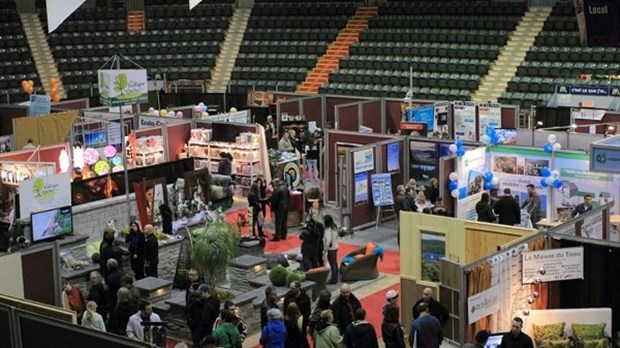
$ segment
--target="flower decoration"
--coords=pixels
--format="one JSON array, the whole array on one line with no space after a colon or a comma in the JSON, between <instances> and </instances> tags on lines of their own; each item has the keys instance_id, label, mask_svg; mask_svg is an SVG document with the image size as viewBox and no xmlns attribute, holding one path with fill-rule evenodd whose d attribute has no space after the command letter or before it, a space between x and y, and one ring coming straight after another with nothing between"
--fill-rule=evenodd
<instances>
[{"instance_id":1,"label":"flower decoration","mask_svg":"<svg viewBox=\"0 0 620 348\"><path fill-rule=\"evenodd\" d=\"M107 161L101 160L95 163L94 170L96 174L101 175L108 174L110 169L110 167Z\"/></svg>"},{"instance_id":2,"label":"flower decoration","mask_svg":"<svg viewBox=\"0 0 620 348\"><path fill-rule=\"evenodd\" d=\"M103 149L104 154L107 158L111 158L115 156L117 152L116 147L112 145L108 145Z\"/></svg>"},{"instance_id":3,"label":"flower decoration","mask_svg":"<svg viewBox=\"0 0 620 348\"><path fill-rule=\"evenodd\" d=\"M93 148L88 148L84 151L83 155L84 161L88 166L95 164L99 159L99 153Z\"/></svg>"},{"instance_id":4,"label":"flower decoration","mask_svg":"<svg viewBox=\"0 0 620 348\"><path fill-rule=\"evenodd\" d=\"M111 161L114 166L119 166L120 164L122 168L122 163L123 161L121 156L117 154L118 155L113 156Z\"/></svg>"}]
</instances>

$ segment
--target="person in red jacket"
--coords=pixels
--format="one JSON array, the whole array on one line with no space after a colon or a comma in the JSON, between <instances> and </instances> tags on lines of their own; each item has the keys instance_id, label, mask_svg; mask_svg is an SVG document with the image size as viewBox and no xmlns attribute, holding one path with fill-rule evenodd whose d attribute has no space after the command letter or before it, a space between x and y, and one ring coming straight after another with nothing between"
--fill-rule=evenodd
<instances>
[{"instance_id":1,"label":"person in red jacket","mask_svg":"<svg viewBox=\"0 0 620 348\"><path fill-rule=\"evenodd\" d=\"M80 324L83 313L85 309L85 303L83 295L78 287L72 286L67 279L63 278L62 281L63 292L62 296L63 308L69 310L75 311L78 319L78 324Z\"/></svg>"}]
</instances>

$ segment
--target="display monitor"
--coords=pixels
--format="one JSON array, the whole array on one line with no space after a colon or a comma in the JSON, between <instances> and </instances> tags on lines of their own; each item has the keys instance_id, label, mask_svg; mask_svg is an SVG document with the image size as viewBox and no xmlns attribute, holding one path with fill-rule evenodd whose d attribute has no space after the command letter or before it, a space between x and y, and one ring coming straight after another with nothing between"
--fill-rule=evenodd
<instances>
[{"instance_id":1,"label":"display monitor","mask_svg":"<svg viewBox=\"0 0 620 348\"><path fill-rule=\"evenodd\" d=\"M73 231L72 209L71 206L66 206L45 211L31 213L31 219L32 241L33 243L61 238L67 235L71 235Z\"/></svg>"},{"instance_id":2,"label":"display monitor","mask_svg":"<svg viewBox=\"0 0 620 348\"><path fill-rule=\"evenodd\" d=\"M496 128L495 132L498 138L498 144L516 145L517 141L517 132L516 128Z\"/></svg>"},{"instance_id":3,"label":"display monitor","mask_svg":"<svg viewBox=\"0 0 620 348\"><path fill-rule=\"evenodd\" d=\"M489 336L486 343L484 347L487 348L495 348L500 346L504 335L503 333L499 334L493 334Z\"/></svg>"},{"instance_id":4,"label":"display monitor","mask_svg":"<svg viewBox=\"0 0 620 348\"><path fill-rule=\"evenodd\" d=\"M235 142L236 135L234 125L230 124L222 123L218 123L214 122L212 125L212 135L211 139L214 141L229 142Z\"/></svg>"}]
</instances>

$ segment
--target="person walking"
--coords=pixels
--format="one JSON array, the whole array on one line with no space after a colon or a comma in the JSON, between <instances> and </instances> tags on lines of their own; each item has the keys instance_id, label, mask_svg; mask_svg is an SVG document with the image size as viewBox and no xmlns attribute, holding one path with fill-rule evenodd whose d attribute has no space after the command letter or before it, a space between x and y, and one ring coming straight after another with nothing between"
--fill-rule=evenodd
<instances>
[{"instance_id":1,"label":"person walking","mask_svg":"<svg viewBox=\"0 0 620 348\"><path fill-rule=\"evenodd\" d=\"M337 257L338 245L339 238L338 228L333 219L330 215L325 215L323 218L325 230L323 240L323 245L327 253L327 257L330 268L330 278L327 284L336 284L338 281L339 272L338 269Z\"/></svg>"},{"instance_id":2,"label":"person walking","mask_svg":"<svg viewBox=\"0 0 620 348\"><path fill-rule=\"evenodd\" d=\"M477 203L475 207L478 217L478 221L491 223L496 221L496 217L491 207L489 194L487 192L483 192L480 199Z\"/></svg>"},{"instance_id":3,"label":"person walking","mask_svg":"<svg viewBox=\"0 0 620 348\"><path fill-rule=\"evenodd\" d=\"M316 303L316 305L310 316L309 322L310 334L313 338L314 336L315 330L318 324L321 320L321 316L322 312L330 309L331 294L329 290L323 288L319 293ZM333 323L333 312L330 311L332 318Z\"/></svg>"},{"instance_id":4,"label":"person walking","mask_svg":"<svg viewBox=\"0 0 620 348\"><path fill-rule=\"evenodd\" d=\"M285 240L287 236L287 231L288 213L290 202L290 193L284 182L279 179L275 179L272 184L274 187L274 191L271 198L271 207L275 214L275 235L272 240L273 241Z\"/></svg>"},{"instance_id":5,"label":"person walking","mask_svg":"<svg viewBox=\"0 0 620 348\"><path fill-rule=\"evenodd\" d=\"M300 235L301 242L302 263L303 269L307 271L313 268L319 267L319 258L322 258L322 248L324 233L324 226L316 220L317 218L315 213L312 213L310 219Z\"/></svg>"},{"instance_id":6,"label":"person walking","mask_svg":"<svg viewBox=\"0 0 620 348\"><path fill-rule=\"evenodd\" d=\"M349 325L355 320L355 312L362 307L360 302L351 291L351 286L347 283L342 283L340 290L340 294L334 301L331 306L335 321L339 329L341 334L343 334Z\"/></svg>"},{"instance_id":7,"label":"person walking","mask_svg":"<svg viewBox=\"0 0 620 348\"><path fill-rule=\"evenodd\" d=\"M520 209L519 204L514 197L512 197L510 188L505 188L503 192L504 194L495 204L494 208L494 212L498 215L498 220L499 224L508 225L512 226L515 225L519 225L521 222L521 213Z\"/></svg>"},{"instance_id":8,"label":"person walking","mask_svg":"<svg viewBox=\"0 0 620 348\"><path fill-rule=\"evenodd\" d=\"M234 348L241 347L243 341L237 328L234 323L235 315L231 312L223 308L220 315L223 323L213 330L212 335L206 337L203 343L215 343L218 347L229 348Z\"/></svg>"},{"instance_id":9,"label":"person walking","mask_svg":"<svg viewBox=\"0 0 620 348\"><path fill-rule=\"evenodd\" d=\"M409 343L411 347L422 348L439 348L443 339L442 326L439 320L429 313L429 305L425 302L421 302L416 308L420 316L412 322L409 337Z\"/></svg>"},{"instance_id":10,"label":"person walking","mask_svg":"<svg viewBox=\"0 0 620 348\"><path fill-rule=\"evenodd\" d=\"M286 313L285 315L284 322L286 329L287 335L285 345L286 348L308 348L309 346L307 339L307 331L305 331L303 325L304 319L301 313L299 308L296 303L290 303L286 309Z\"/></svg>"},{"instance_id":11,"label":"person walking","mask_svg":"<svg viewBox=\"0 0 620 348\"><path fill-rule=\"evenodd\" d=\"M284 299L284 312L288 314L288 309L289 305L295 303L299 310L303 319L302 324L302 331L307 333L307 329L311 312L311 299L301 287L300 281L295 280L290 282L289 287L290 290L285 294Z\"/></svg>"},{"instance_id":12,"label":"person walking","mask_svg":"<svg viewBox=\"0 0 620 348\"><path fill-rule=\"evenodd\" d=\"M154 233L155 231L153 225L147 224L144 228L144 232L146 236L144 257L145 259L145 276L150 277L158 277L158 260L159 246L158 241Z\"/></svg>"},{"instance_id":13,"label":"person walking","mask_svg":"<svg viewBox=\"0 0 620 348\"><path fill-rule=\"evenodd\" d=\"M378 342L376 333L373 326L366 319L366 311L362 308L355 310L355 321L348 325L343 336L343 343L348 348L378 348Z\"/></svg>"},{"instance_id":14,"label":"person walking","mask_svg":"<svg viewBox=\"0 0 620 348\"><path fill-rule=\"evenodd\" d=\"M386 292L386 301L387 301L384 305L382 309L382 313L385 317L386 313L386 312L389 307L398 307L398 303L397 303L399 295L399 292L395 290L390 290Z\"/></svg>"},{"instance_id":15,"label":"person walking","mask_svg":"<svg viewBox=\"0 0 620 348\"><path fill-rule=\"evenodd\" d=\"M131 268L134 273L135 279L138 280L143 279L145 276L144 272L145 264L144 253L146 241L145 237L140 228L137 222L133 221L130 225L129 233L126 238L125 242L126 242L128 246L129 256Z\"/></svg>"},{"instance_id":16,"label":"person walking","mask_svg":"<svg viewBox=\"0 0 620 348\"><path fill-rule=\"evenodd\" d=\"M260 179L256 179L250 188L247 198L249 206L252 210L252 221L251 232L252 236L256 236L255 225L257 228L259 238L260 237L265 237L262 228L264 221L264 214L260 200L260 183ZM262 215L262 220L258 217Z\"/></svg>"},{"instance_id":17,"label":"person walking","mask_svg":"<svg viewBox=\"0 0 620 348\"><path fill-rule=\"evenodd\" d=\"M138 309L134 302L131 299L131 295L129 289L122 287L117 291L117 302L110 315L109 324L111 333L117 334L122 336L126 336L126 330L129 319Z\"/></svg>"}]
</instances>

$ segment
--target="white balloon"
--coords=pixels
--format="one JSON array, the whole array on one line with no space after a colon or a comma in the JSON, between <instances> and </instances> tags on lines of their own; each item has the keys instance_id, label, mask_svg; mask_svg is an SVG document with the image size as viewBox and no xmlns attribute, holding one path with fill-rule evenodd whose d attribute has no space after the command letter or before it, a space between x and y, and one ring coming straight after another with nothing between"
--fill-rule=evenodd
<instances>
[{"instance_id":1,"label":"white balloon","mask_svg":"<svg viewBox=\"0 0 620 348\"><path fill-rule=\"evenodd\" d=\"M201 106L206 105L202 102L201 102L197 105Z\"/></svg>"},{"instance_id":2,"label":"white balloon","mask_svg":"<svg viewBox=\"0 0 620 348\"><path fill-rule=\"evenodd\" d=\"M485 134L481 136L480 137L480 142L481 142L486 145L487 144L489 144L490 140L489 136Z\"/></svg>"},{"instance_id":3,"label":"white balloon","mask_svg":"<svg viewBox=\"0 0 620 348\"><path fill-rule=\"evenodd\" d=\"M559 178L560 174L558 170L554 170L550 173L552 174L551 177L553 177L555 179Z\"/></svg>"},{"instance_id":4,"label":"white balloon","mask_svg":"<svg viewBox=\"0 0 620 348\"><path fill-rule=\"evenodd\" d=\"M555 151L559 151L561 148L561 144L559 143L554 143L553 146L553 150Z\"/></svg>"},{"instance_id":5,"label":"white balloon","mask_svg":"<svg viewBox=\"0 0 620 348\"><path fill-rule=\"evenodd\" d=\"M491 181L491 183L494 187L495 186L499 185L499 178L495 177L493 177Z\"/></svg>"},{"instance_id":6,"label":"white balloon","mask_svg":"<svg viewBox=\"0 0 620 348\"><path fill-rule=\"evenodd\" d=\"M209 116L209 113L205 111L206 112L202 112L202 117L205 118Z\"/></svg>"},{"instance_id":7,"label":"white balloon","mask_svg":"<svg viewBox=\"0 0 620 348\"><path fill-rule=\"evenodd\" d=\"M183 118L183 116L184 116L182 111L177 111L176 116L178 118Z\"/></svg>"},{"instance_id":8,"label":"white balloon","mask_svg":"<svg viewBox=\"0 0 620 348\"><path fill-rule=\"evenodd\" d=\"M451 144L450 146L449 144L449 149L451 153L455 153L457 152L457 148L456 144Z\"/></svg>"},{"instance_id":9,"label":"white balloon","mask_svg":"<svg viewBox=\"0 0 620 348\"><path fill-rule=\"evenodd\" d=\"M549 134L548 139L547 139L550 144L552 144L556 143L557 139L556 135L554 134Z\"/></svg>"},{"instance_id":10,"label":"white balloon","mask_svg":"<svg viewBox=\"0 0 620 348\"><path fill-rule=\"evenodd\" d=\"M154 110L152 114L155 116L159 116L160 114L161 113L157 110Z\"/></svg>"},{"instance_id":11,"label":"white balloon","mask_svg":"<svg viewBox=\"0 0 620 348\"><path fill-rule=\"evenodd\" d=\"M232 107L229 109L229 113L234 113L238 111L236 108L237 107Z\"/></svg>"},{"instance_id":12,"label":"white balloon","mask_svg":"<svg viewBox=\"0 0 620 348\"><path fill-rule=\"evenodd\" d=\"M450 182L451 181L456 181L458 178L458 174L455 172L451 172L449 175Z\"/></svg>"},{"instance_id":13,"label":"white balloon","mask_svg":"<svg viewBox=\"0 0 620 348\"><path fill-rule=\"evenodd\" d=\"M556 180L552 177L554 176L548 176L550 177L546 177L545 180L550 187L552 185L554 180Z\"/></svg>"},{"instance_id":14,"label":"white balloon","mask_svg":"<svg viewBox=\"0 0 620 348\"><path fill-rule=\"evenodd\" d=\"M459 193L458 189L453 190L451 192L451 196L454 198L458 198L459 194Z\"/></svg>"},{"instance_id":15,"label":"white balloon","mask_svg":"<svg viewBox=\"0 0 620 348\"><path fill-rule=\"evenodd\" d=\"M148 113L151 113L156 110L152 107L151 106L148 110Z\"/></svg>"}]
</instances>

